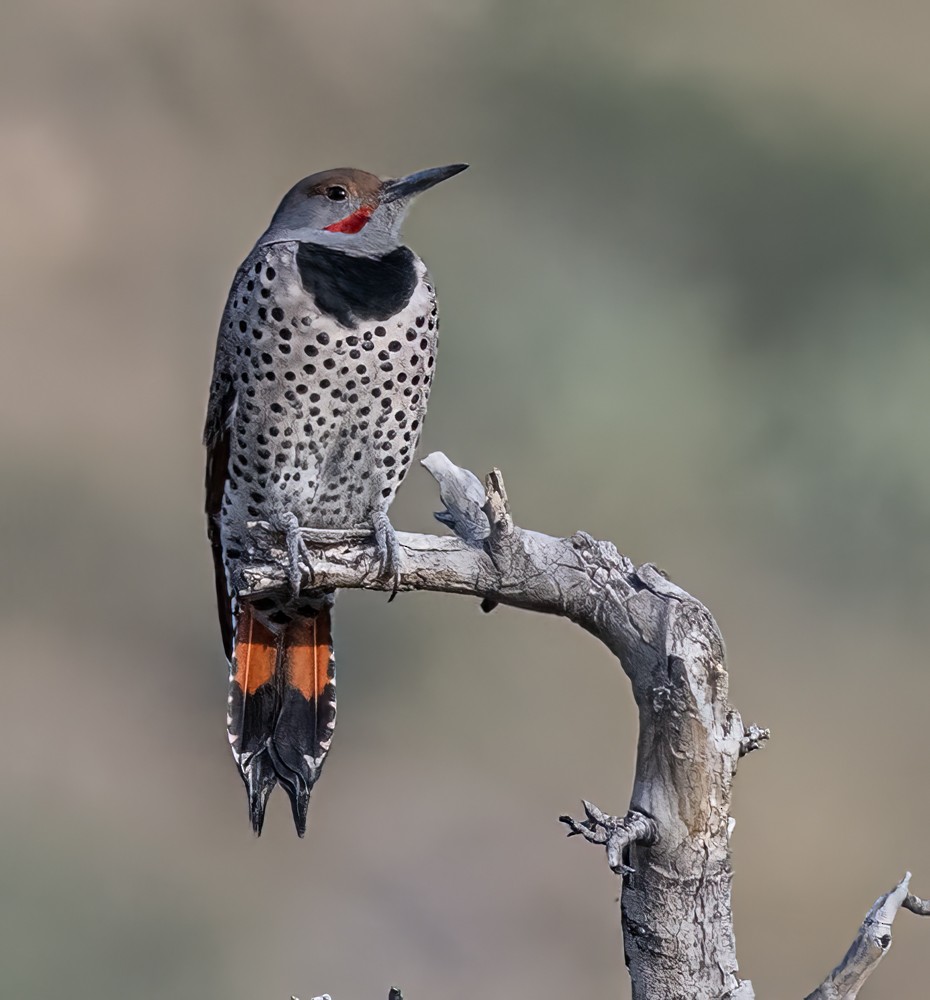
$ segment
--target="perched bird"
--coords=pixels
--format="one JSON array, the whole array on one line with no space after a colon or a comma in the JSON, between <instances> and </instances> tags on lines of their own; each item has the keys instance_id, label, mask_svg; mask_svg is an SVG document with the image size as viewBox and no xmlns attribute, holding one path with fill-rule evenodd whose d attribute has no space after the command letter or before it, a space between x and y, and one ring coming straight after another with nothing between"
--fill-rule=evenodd
<instances>
[{"instance_id":1,"label":"perched bird","mask_svg":"<svg viewBox=\"0 0 930 1000\"><path fill-rule=\"evenodd\" d=\"M290 798L297 832L304 835L310 794L329 750L337 714L330 621L333 593L300 589L301 528L370 529L376 540L384 572L395 572L396 540L386 512L409 467L420 436L434 370L439 325L434 290L423 262L401 242L400 227L415 196L466 168L458 163L387 180L357 169L333 169L304 178L285 195L269 225L235 275L220 326L205 429L208 532L213 549L221 631L229 664L228 739L247 790L252 827L260 834L269 792L280 782ZM262 545L261 522L279 534L289 555L289 588L251 600L237 598L238 581L249 550Z\"/></svg>"}]
</instances>

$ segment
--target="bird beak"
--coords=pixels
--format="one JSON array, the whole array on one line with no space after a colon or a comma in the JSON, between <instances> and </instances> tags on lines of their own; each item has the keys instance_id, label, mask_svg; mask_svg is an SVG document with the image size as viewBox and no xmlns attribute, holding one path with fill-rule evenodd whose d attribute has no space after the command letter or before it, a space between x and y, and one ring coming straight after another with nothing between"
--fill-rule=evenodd
<instances>
[{"instance_id":1,"label":"bird beak","mask_svg":"<svg viewBox=\"0 0 930 1000\"><path fill-rule=\"evenodd\" d=\"M465 170L469 164L454 164L445 166L426 169L401 178L384 181L379 201L383 204L402 199L406 200L455 175Z\"/></svg>"}]
</instances>

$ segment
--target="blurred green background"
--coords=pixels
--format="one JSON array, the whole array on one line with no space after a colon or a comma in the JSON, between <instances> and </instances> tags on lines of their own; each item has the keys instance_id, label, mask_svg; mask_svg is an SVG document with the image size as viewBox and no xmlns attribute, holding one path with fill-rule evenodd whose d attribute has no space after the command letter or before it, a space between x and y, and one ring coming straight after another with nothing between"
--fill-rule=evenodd
<instances>
[{"instance_id":1,"label":"blurred green background","mask_svg":"<svg viewBox=\"0 0 930 1000\"><path fill-rule=\"evenodd\" d=\"M0 402L3 537L0 996L13 998L278 1000L328 991L338 1000L383 997L393 981L417 998L629 996L614 905L616 886L596 851L565 839L555 818L585 796L616 812L627 805L636 726L627 682L603 649L572 625L502 609L489 617L464 598L343 594L336 610L341 720L304 843L296 840L283 796L274 795L263 838L254 840L224 730L225 680L202 512L200 436L216 329L230 279L283 193L300 175L347 163L388 175L466 158L473 169L424 198L409 221L408 240L428 261L440 291L444 338L422 453L438 448L479 473L502 466L519 523L556 534L583 528L663 567L714 610L728 642L734 702L745 718L774 728L774 743L740 767L735 804L735 903L741 968L762 997L803 996L841 956L869 904L911 867L915 891L930 894L927 606L930 595L930 180L928 6L920 0L624 3L230 0L5 0L0 18L0 253L6 376ZM868 987L869 996L920 996L927 977L930 929L904 913L893 954ZM436 499L425 471L414 470L392 513L398 528L429 530Z\"/></svg>"}]
</instances>

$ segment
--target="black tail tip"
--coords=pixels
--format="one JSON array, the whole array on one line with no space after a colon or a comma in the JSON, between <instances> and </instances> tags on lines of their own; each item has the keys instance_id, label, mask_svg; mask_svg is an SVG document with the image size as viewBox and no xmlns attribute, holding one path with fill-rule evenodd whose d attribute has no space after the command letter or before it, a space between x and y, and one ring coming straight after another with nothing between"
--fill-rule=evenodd
<instances>
[{"instance_id":1,"label":"black tail tip","mask_svg":"<svg viewBox=\"0 0 930 1000\"><path fill-rule=\"evenodd\" d=\"M276 739L268 742L268 756L274 767L277 780L288 796L291 804L294 823L299 837L304 838L306 831L311 790L319 774L319 768L313 769L305 756L288 742Z\"/></svg>"},{"instance_id":2,"label":"black tail tip","mask_svg":"<svg viewBox=\"0 0 930 1000\"><path fill-rule=\"evenodd\" d=\"M310 788L298 779L294 782L279 777L281 785L290 799L293 819L296 831L300 838L304 838L307 828L307 820L310 798Z\"/></svg>"},{"instance_id":3,"label":"black tail tip","mask_svg":"<svg viewBox=\"0 0 930 1000\"><path fill-rule=\"evenodd\" d=\"M302 774L285 765L270 742L264 749L246 759L240 758L238 762L240 773L247 789L250 820L254 833L259 837L262 831L268 799L276 784L280 784L290 800L295 828L299 837L303 838L306 833L311 790L318 773L307 767L306 773Z\"/></svg>"},{"instance_id":4,"label":"black tail tip","mask_svg":"<svg viewBox=\"0 0 930 1000\"><path fill-rule=\"evenodd\" d=\"M265 785L255 789L249 788L249 810L252 827L256 836L261 836L268 798L276 782L272 780ZM302 839L306 834L309 803L309 792L305 790L296 790L282 781L282 786L290 798L294 822L297 834Z\"/></svg>"},{"instance_id":5,"label":"black tail tip","mask_svg":"<svg viewBox=\"0 0 930 1000\"><path fill-rule=\"evenodd\" d=\"M263 753L251 758L248 763L240 763L240 772L247 789L250 821L255 835L261 836L268 799L277 781L277 776L271 763Z\"/></svg>"},{"instance_id":6,"label":"black tail tip","mask_svg":"<svg viewBox=\"0 0 930 1000\"><path fill-rule=\"evenodd\" d=\"M260 837L262 832L267 801L270 794L271 788L262 790L258 795L249 794L249 809L250 819L253 831L256 837Z\"/></svg>"},{"instance_id":7,"label":"black tail tip","mask_svg":"<svg viewBox=\"0 0 930 1000\"><path fill-rule=\"evenodd\" d=\"M295 828L299 838L303 839L305 837L307 825L307 811L305 806L303 816L299 815L296 809L294 809L294 816Z\"/></svg>"},{"instance_id":8,"label":"black tail tip","mask_svg":"<svg viewBox=\"0 0 930 1000\"><path fill-rule=\"evenodd\" d=\"M307 830L307 812L310 807L310 789L305 785L301 785L296 788L282 778L281 785L291 802L291 812L294 818L294 828L297 832L297 837L303 837Z\"/></svg>"}]
</instances>

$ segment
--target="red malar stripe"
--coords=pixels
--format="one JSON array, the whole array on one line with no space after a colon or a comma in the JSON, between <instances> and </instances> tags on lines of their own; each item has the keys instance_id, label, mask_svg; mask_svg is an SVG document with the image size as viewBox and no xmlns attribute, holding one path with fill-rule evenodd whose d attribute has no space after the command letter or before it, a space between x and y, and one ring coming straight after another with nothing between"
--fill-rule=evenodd
<instances>
[{"instance_id":1,"label":"red malar stripe","mask_svg":"<svg viewBox=\"0 0 930 1000\"><path fill-rule=\"evenodd\" d=\"M354 234L359 232L368 222L375 209L371 206L364 205L348 216L324 228L325 231Z\"/></svg>"}]
</instances>

